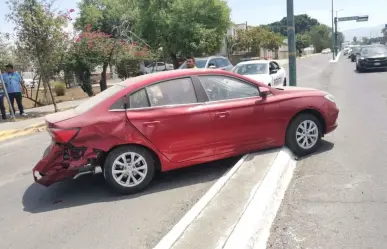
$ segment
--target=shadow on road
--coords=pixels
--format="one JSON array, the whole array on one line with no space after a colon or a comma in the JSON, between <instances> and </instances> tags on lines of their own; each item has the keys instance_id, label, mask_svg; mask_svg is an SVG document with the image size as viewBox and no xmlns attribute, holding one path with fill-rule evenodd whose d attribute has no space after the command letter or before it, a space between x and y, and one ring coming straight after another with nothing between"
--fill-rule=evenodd
<instances>
[{"instance_id":1,"label":"shadow on road","mask_svg":"<svg viewBox=\"0 0 387 249\"><path fill-rule=\"evenodd\" d=\"M312 157L319 154L332 150L334 147L334 143L328 142L330 141L323 140L322 139L320 148L314 153L303 157L296 158L297 161L302 160L307 158Z\"/></svg>"},{"instance_id":2,"label":"shadow on road","mask_svg":"<svg viewBox=\"0 0 387 249\"><path fill-rule=\"evenodd\" d=\"M39 213L80 206L101 202L111 202L135 198L149 194L153 194L164 191L211 181L218 179L240 159L240 156L226 159L172 171L158 174L151 185L142 192L134 195L118 195L110 191L106 186L102 175L92 176L85 176L75 180L70 180L57 183L47 188L35 183L29 186L23 196L22 203L25 211L32 213Z\"/></svg>"},{"instance_id":3,"label":"shadow on road","mask_svg":"<svg viewBox=\"0 0 387 249\"><path fill-rule=\"evenodd\" d=\"M355 69L354 72L359 74L363 74L376 73L380 73L387 72L387 70L377 69L370 69L365 71L359 72Z\"/></svg>"}]
</instances>

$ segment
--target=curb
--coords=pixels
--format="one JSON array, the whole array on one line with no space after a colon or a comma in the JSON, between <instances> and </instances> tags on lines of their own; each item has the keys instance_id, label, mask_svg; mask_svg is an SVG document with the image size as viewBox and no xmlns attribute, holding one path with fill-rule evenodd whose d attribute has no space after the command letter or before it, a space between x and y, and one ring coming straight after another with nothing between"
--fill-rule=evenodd
<instances>
[{"instance_id":1,"label":"curb","mask_svg":"<svg viewBox=\"0 0 387 249\"><path fill-rule=\"evenodd\" d=\"M279 209L287 188L291 180L297 163L291 151L286 148L281 149L272 163L269 171L261 183L256 186L251 192L251 197L241 217L228 238L226 244L221 248L228 249L232 249L236 248L243 249L266 249L268 240L270 236L270 230Z\"/></svg>"},{"instance_id":2,"label":"curb","mask_svg":"<svg viewBox=\"0 0 387 249\"><path fill-rule=\"evenodd\" d=\"M10 130L0 131L0 142L13 138L27 135L46 130L46 126L45 122L41 122L39 123L27 126L21 129Z\"/></svg>"},{"instance_id":3,"label":"curb","mask_svg":"<svg viewBox=\"0 0 387 249\"><path fill-rule=\"evenodd\" d=\"M223 189L226 189L234 184L238 180L233 178L243 166L250 154L246 155L242 158L209 189L204 195L177 223L159 242L153 249L178 249L182 248L187 249L196 248L197 244L194 240L200 240L205 241L207 236L212 236L210 246L215 245L214 241L216 240L216 248L231 249L266 249L266 245L270 234L270 230L285 194L285 192L292 178L296 163L293 154L286 148L281 148L271 160L265 164L268 169L260 172L253 170L256 179L257 174L263 174L261 180L255 179L252 185L241 194L247 196L246 200L239 204L241 210L229 215L235 216L235 221L231 222L225 222L220 216L212 218L213 212L228 209L218 208L226 204L221 202L211 203ZM212 226L221 226L220 230L221 234L213 230L213 235L205 235L200 233L198 229L199 224L215 224ZM246 178L246 171L240 176L242 181L251 182L253 178L250 177ZM232 195L226 195L229 199Z\"/></svg>"}]
</instances>

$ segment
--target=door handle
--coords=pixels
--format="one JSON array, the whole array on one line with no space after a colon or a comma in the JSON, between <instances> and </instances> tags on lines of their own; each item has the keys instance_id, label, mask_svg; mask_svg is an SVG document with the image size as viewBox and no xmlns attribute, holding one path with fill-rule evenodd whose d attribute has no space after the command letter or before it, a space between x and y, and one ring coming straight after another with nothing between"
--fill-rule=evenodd
<instances>
[{"instance_id":1,"label":"door handle","mask_svg":"<svg viewBox=\"0 0 387 249\"><path fill-rule=\"evenodd\" d=\"M143 126L154 126L160 123L160 121L152 121L150 122L145 122L144 121Z\"/></svg>"},{"instance_id":2,"label":"door handle","mask_svg":"<svg viewBox=\"0 0 387 249\"><path fill-rule=\"evenodd\" d=\"M225 117L229 116L229 112L219 112L215 114L217 116L215 117L222 118L227 118Z\"/></svg>"}]
</instances>

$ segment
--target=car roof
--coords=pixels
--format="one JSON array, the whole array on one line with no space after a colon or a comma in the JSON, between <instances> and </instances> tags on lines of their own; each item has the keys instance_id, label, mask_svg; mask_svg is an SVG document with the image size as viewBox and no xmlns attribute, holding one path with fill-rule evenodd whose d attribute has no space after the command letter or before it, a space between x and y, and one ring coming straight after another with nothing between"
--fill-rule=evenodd
<instances>
[{"instance_id":1,"label":"car roof","mask_svg":"<svg viewBox=\"0 0 387 249\"><path fill-rule=\"evenodd\" d=\"M180 70L175 70L158 72L150 74L147 74L135 77L130 78L124 81L116 84L126 88L129 87L134 89L141 88L148 85L153 83L172 79L177 78L193 76L198 75L206 75L211 74L224 75L235 76L234 73L219 69L178 69Z\"/></svg>"},{"instance_id":2,"label":"car roof","mask_svg":"<svg viewBox=\"0 0 387 249\"><path fill-rule=\"evenodd\" d=\"M250 60L248 61L244 61L237 64L238 65L253 64L268 64L272 61L266 60Z\"/></svg>"}]
</instances>

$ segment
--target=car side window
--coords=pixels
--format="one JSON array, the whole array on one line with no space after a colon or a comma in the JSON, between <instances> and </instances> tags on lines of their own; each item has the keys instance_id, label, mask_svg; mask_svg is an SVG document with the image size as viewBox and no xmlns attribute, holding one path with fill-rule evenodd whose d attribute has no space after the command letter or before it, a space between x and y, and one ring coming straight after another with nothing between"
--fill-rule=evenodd
<instances>
[{"instance_id":1,"label":"car side window","mask_svg":"<svg viewBox=\"0 0 387 249\"><path fill-rule=\"evenodd\" d=\"M224 58L223 61L224 59L224 64L227 66L232 66L232 63L228 60L230 59Z\"/></svg>"},{"instance_id":2,"label":"car side window","mask_svg":"<svg viewBox=\"0 0 387 249\"><path fill-rule=\"evenodd\" d=\"M196 95L191 78L182 78L180 79L171 80L159 83L146 87L146 90L149 98L150 106L154 107L156 106L173 105L186 104L197 103L197 99Z\"/></svg>"},{"instance_id":3,"label":"car side window","mask_svg":"<svg viewBox=\"0 0 387 249\"><path fill-rule=\"evenodd\" d=\"M142 89L133 93L129 96L129 107L130 109L143 108L149 107L149 102L146 93L145 89Z\"/></svg>"},{"instance_id":4,"label":"car side window","mask_svg":"<svg viewBox=\"0 0 387 249\"><path fill-rule=\"evenodd\" d=\"M216 58L216 64L218 68L222 67L226 67L227 65L223 59L221 58Z\"/></svg>"},{"instance_id":5,"label":"car side window","mask_svg":"<svg viewBox=\"0 0 387 249\"><path fill-rule=\"evenodd\" d=\"M157 62L157 66L164 66L166 65L162 62Z\"/></svg>"},{"instance_id":6,"label":"car side window","mask_svg":"<svg viewBox=\"0 0 387 249\"><path fill-rule=\"evenodd\" d=\"M275 67L275 69L279 70L280 68L280 67L277 62L274 61L272 62L274 67Z\"/></svg>"},{"instance_id":7,"label":"car side window","mask_svg":"<svg viewBox=\"0 0 387 249\"><path fill-rule=\"evenodd\" d=\"M223 76L198 76L206 93L210 101L215 101L228 100L242 98L255 97L259 96L259 92L258 87L244 82L237 79Z\"/></svg>"},{"instance_id":8,"label":"car side window","mask_svg":"<svg viewBox=\"0 0 387 249\"><path fill-rule=\"evenodd\" d=\"M207 67L213 66L217 67L217 65L215 59L211 59L208 63L208 66Z\"/></svg>"}]
</instances>

